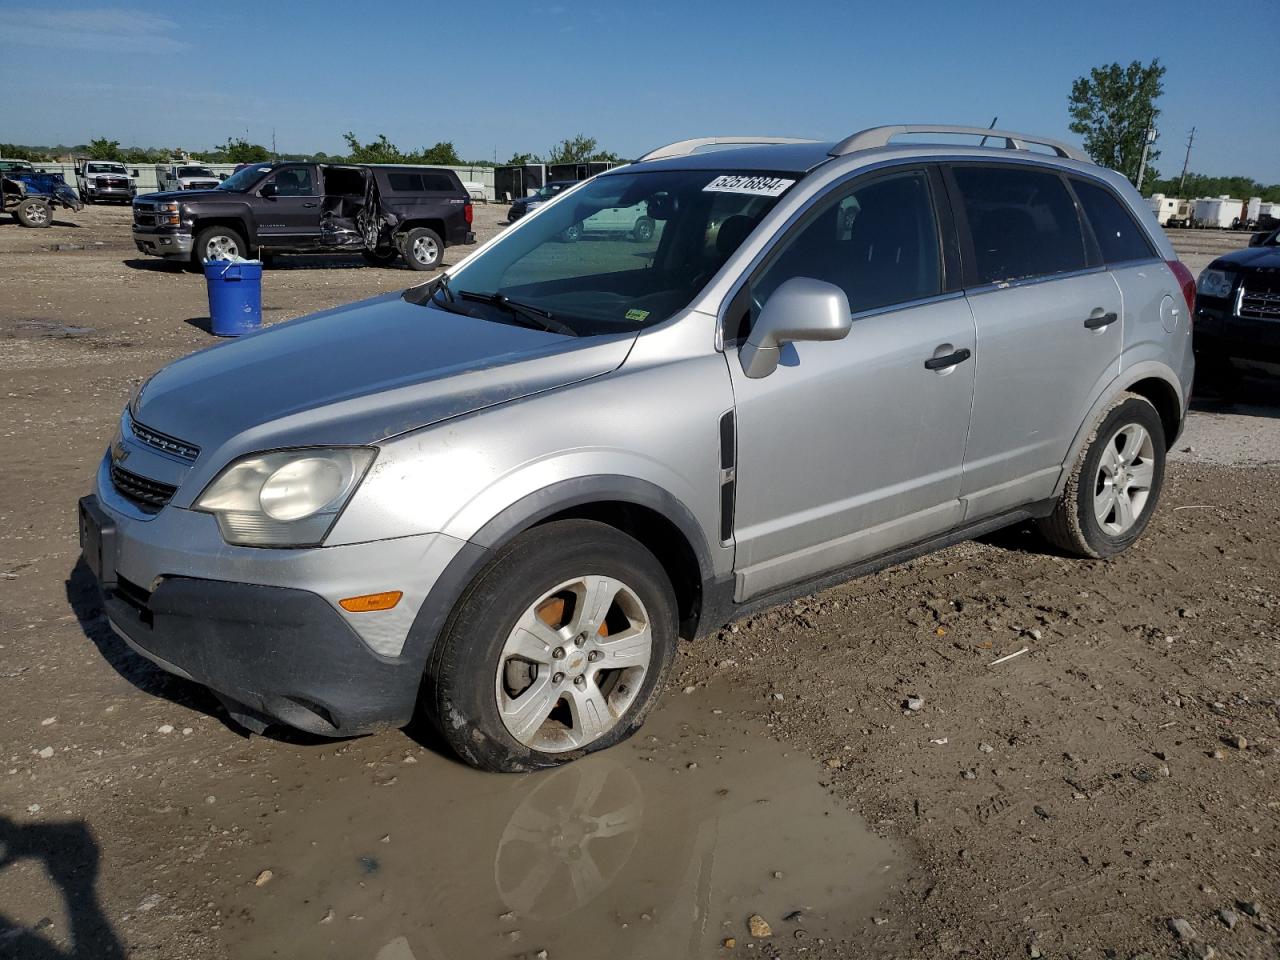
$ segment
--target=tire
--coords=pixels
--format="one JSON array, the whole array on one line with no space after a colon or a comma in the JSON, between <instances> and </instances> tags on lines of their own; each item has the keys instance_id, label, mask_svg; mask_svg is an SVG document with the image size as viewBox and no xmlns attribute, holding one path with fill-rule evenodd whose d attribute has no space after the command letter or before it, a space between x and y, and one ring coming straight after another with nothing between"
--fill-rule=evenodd
<instances>
[{"instance_id":1,"label":"tire","mask_svg":"<svg viewBox=\"0 0 1280 960\"><path fill-rule=\"evenodd\" d=\"M198 232L193 246L192 259L194 266L200 267L204 260L209 259L215 260L228 258L233 252L244 259L251 256L248 245L244 237L236 229L219 225L205 228Z\"/></svg>"},{"instance_id":2,"label":"tire","mask_svg":"<svg viewBox=\"0 0 1280 960\"><path fill-rule=\"evenodd\" d=\"M1154 406L1144 397L1125 392L1102 418L1083 449L1052 516L1038 521L1039 530L1050 543L1068 553L1087 558L1107 558L1122 552L1141 536L1157 506L1164 478L1166 449L1164 426ZM1109 495L1116 483L1117 469L1125 494L1119 498Z\"/></svg>"},{"instance_id":3,"label":"tire","mask_svg":"<svg viewBox=\"0 0 1280 960\"><path fill-rule=\"evenodd\" d=\"M444 244L439 235L431 229L419 227L411 230L405 235L399 250L410 269L421 271L430 271L435 269L442 263Z\"/></svg>"},{"instance_id":4,"label":"tire","mask_svg":"<svg viewBox=\"0 0 1280 960\"><path fill-rule=\"evenodd\" d=\"M51 207L41 199L34 198L24 200L19 204L14 213L15 218L22 226L30 228L47 228L51 226L53 217Z\"/></svg>"},{"instance_id":5,"label":"tire","mask_svg":"<svg viewBox=\"0 0 1280 960\"><path fill-rule=\"evenodd\" d=\"M520 772L555 766L619 743L637 730L657 699L674 656L677 639L676 603L670 581L657 559L636 540L605 524L577 519L552 522L525 532L508 544L463 593L433 650L424 683L422 704L450 747L470 765L493 772ZM613 597L598 633L584 597ZM610 630L627 649L627 667L609 668L613 656L621 656L622 647L609 648ZM523 710L527 723L518 724L527 695L534 697ZM599 727L578 719L596 717ZM537 663L521 657L532 650ZM590 627L579 622L579 616L589 617ZM535 629L516 630L521 622Z\"/></svg>"},{"instance_id":6,"label":"tire","mask_svg":"<svg viewBox=\"0 0 1280 960\"><path fill-rule=\"evenodd\" d=\"M642 217L636 223L632 232L632 238L638 242L644 242L652 239L655 231L655 223L653 219L648 217Z\"/></svg>"},{"instance_id":7,"label":"tire","mask_svg":"<svg viewBox=\"0 0 1280 960\"><path fill-rule=\"evenodd\" d=\"M573 224L564 230L560 235L561 242L568 243L575 243L579 241L583 234L583 229L581 224Z\"/></svg>"},{"instance_id":8,"label":"tire","mask_svg":"<svg viewBox=\"0 0 1280 960\"><path fill-rule=\"evenodd\" d=\"M361 251L361 255L365 262L371 266L384 267L391 266L400 255L400 252L394 248L373 251L366 249Z\"/></svg>"}]
</instances>

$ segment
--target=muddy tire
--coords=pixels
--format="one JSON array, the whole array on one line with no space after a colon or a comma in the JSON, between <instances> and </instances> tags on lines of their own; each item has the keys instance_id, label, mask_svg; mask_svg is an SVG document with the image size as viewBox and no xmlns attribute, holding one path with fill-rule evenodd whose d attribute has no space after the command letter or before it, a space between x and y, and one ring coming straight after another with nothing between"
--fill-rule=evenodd
<instances>
[{"instance_id":1,"label":"muddy tire","mask_svg":"<svg viewBox=\"0 0 1280 960\"><path fill-rule=\"evenodd\" d=\"M1165 470L1166 443L1162 422L1154 406L1142 396L1126 393L1104 415L1083 449L1053 514L1037 523L1041 533L1053 545L1069 553L1086 558L1107 558L1125 550L1142 535L1158 503Z\"/></svg>"},{"instance_id":2,"label":"muddy tire","mask_svg":"<svg viewBox=\"0 0 1280 960\"><path fill-rule=\"evenodd\" d=\"M198 232L193 246L192 259L194 267L200 268L205 260L230 259L233 255L248 259L251 255L246 239L236 230L229 227L219 225L206 228Z\"/></svg>"},{"instance_id":3,"label":"muddy tire","mask_svg":"<svg viewBox=\"0 0 1280 960\"><path fill-rule=\"evenodd\" d=\"M24 200L19 204L14 213L15 218L21 226L31 228L47 228L51 226L53 218L51 207L42 200L35 198Z\"/></svg>"},{"instance_id":4,"label":"muddy tire","mask_svg":"<svg viewBox=\"0 0 1280 960\"><path fill-rule=\"evenodd\" d=\"M421 271L432 271L441 265L445 245L440 237L435 231L428 228L419 227L411 230L405 235L400 245L400 251L406 263L411 269Z\"/></svg>"},{"instance_id":5,"label":"muddy tire","mask_svg":"<svg viewBox=\"0 0 1280 960\"><path fill-rule=\"evenodd\" d=\"M531 529L508 544L464 592L433 650L424 682L422 705L453 750L470 765L494 772L519 772L555 766L619 743L637 730L658 697L674 655L677 638L676 604L670 581L657 559L636 540L605 524L584 520L562 520Z\"/></svg>"}]
</instances>

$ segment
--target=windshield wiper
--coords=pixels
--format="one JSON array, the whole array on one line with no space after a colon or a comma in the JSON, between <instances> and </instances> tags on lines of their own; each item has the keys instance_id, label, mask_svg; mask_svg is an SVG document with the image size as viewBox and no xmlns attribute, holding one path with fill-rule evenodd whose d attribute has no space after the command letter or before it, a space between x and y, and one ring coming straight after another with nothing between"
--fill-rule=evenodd
<instances>
[{"instance_id":1,"label":"windshield wiper","mask_svg":"<svg viewBox=\"0 0 1280 960\"><path fill-rule=\"evenodd\" d=\"M486 294L469 291L460 291L458 296L464 299L489 304L505 311L515 318L523 321L523 325L569 336L579 336L576 331L558 319L548 311L512 300L501 293Z\"/></svg>"}]
</instances>

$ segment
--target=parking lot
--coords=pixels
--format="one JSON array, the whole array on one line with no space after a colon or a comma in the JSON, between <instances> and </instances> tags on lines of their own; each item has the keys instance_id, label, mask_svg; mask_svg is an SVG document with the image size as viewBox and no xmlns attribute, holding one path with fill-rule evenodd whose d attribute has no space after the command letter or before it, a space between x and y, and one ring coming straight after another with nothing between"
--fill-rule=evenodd
<instances>
[{"instance_id":1,"label":"parking lot","mask_svg":"<svg viewBox=\"0 0 1280 960\"><path fill-rule=\"evenodd\" d=\"M1079 957L1198 956L1277 957L1280 937L1280 387L1254 377L1237 403L1198 397L1151 528L1132 550L1106 563L1061 558L1024 530L1009 530L765 612L682 649L675 677L648 725L625 746L546 774L496 777L461 767L418 728L338 743L291 735L245 738L204 691L150 667L110 632L77 551L75 511L132 388L163 363L212 344L203 278L135 254L128 207L91 207L38 231L0 221L0 704L0 957L339 958L394 960L490 957ZM422 281L426 274L367 266L359 258L283 257L264 274L264 319L270 324ZM1248 235L1171 230L1173 241L1194 273ZM504 206L477 205L476 230L482 241L503 228ZM1195 936L1181 944L1170 921L1186 920Z\"/></svg>"}]
</instances>

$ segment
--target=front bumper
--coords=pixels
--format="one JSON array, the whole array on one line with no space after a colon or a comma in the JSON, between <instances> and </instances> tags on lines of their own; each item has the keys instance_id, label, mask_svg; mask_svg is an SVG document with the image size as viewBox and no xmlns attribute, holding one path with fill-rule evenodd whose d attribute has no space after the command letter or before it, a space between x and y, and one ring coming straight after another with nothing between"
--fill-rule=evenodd
<instances>
[{"instance_id":1,"label":"front bumper","mask_svg":"<svg viewBox=\"0 0 1280 960\"><path fill-rule=\"evenodd\" d=\"M153 256L190 258L194 247L194 237L188 233L161 233L134 227L133 238L139 252Z\"/></svg>"},{"instance_id":2,"label":"front bumper","mask_svg":"<svg viewBox=\"0 0 1280 960\"><path fill-rule=\"evenodd\" d=\"M166 670L207 686L226 700L249 707L249 711L319 735L343 736L404 724L412 717L427 652L423 644L408 640L428 593L465 543L443 535L423 535L331 547L284 549L237 547L224 543L212 515L167 506L152 514L138 509L112 489L106 458L93 494L81 500L81 545L85 563L100 581L109 623L134 649ZM392 589L404 591L400 604L388 611L349 613L338 606L339 599Z\"/></svg>"},{"instance_id":3,"label":"front bumper","mask_svg":"<svg viewBox=\"0 0 1280 960\"><path fill-rule=\"evenodd\" d=\"M94 199L105 199L126 200L131 201L135 195L135 189L126 187L87 187L85 191L88 196Z\"/></svg>"},{"instance_id":4,"label":"front bumper","mask_svg":"<svg viewBox=\"0 0 1280 960\"><path fill-rule=\"evenodd\" d=\"M1280 321L1237 316L1230 301L1222 301L1220 306L1217 302L1198 302L1193 329L1193 343L1195 351L1201 355L1259 361L1266 363L1280 363Z\"/></svg>"}]
</instances>

